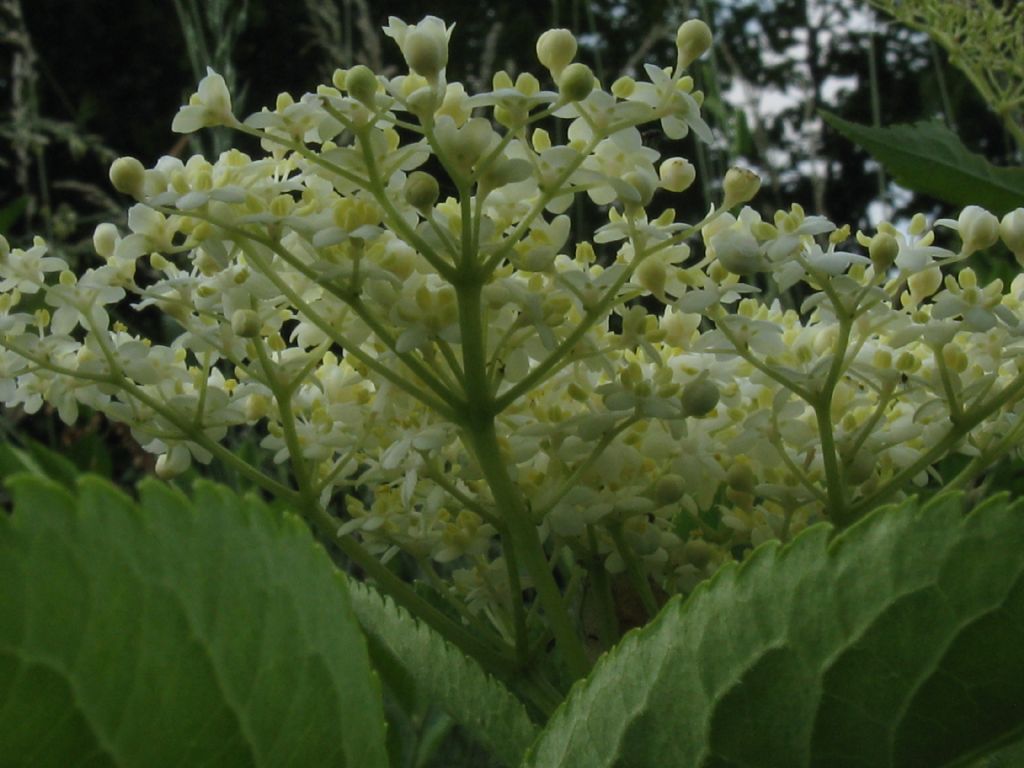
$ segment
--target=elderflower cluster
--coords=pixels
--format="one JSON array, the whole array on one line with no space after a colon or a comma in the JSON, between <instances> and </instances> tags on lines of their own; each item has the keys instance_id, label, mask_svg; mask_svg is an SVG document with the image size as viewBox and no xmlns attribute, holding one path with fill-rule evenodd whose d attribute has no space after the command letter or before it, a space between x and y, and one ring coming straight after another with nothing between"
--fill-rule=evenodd
<instances>
[{"instance_id":1,"label":"elderflower cluster","mask_svg":"<svg viewBox=\"0 0 1024 768\"><path fill-rule=\"evenodd\" d=\"M258 139L263 152L254 157L232 149L215 159L163 157L151 169L129 157L112 164L111 183L133 199L126 232L106 223L95 230L96 265L77 275L39 239L25 251L0 242L0 401L32 413L48 402L70 424L83 406L127 425L166 478L212 459L239 462L219 443L233 427L256 427L275 463L287 462L299 496L338 516L338 529L384 559L400 551L451 576L452 590L504 628L516 595L505 557L504 493L482 463L478 443L492 424L507 474L541 540L617 574L634 567L665 592L686 591L746 547L791 534L820 519L848 520L927 481L942 457L959 451L981 468L1019 447L1024 411L1024 277L982 285L971 268L950 269L1001 239L1024 265L1024 208L1002 218L970 206L957 219L856 233L794 206L766 220L749 206L759 182L751 172L733 168L722 181L722 204L698 222L678 222L670 203L694 182L694 166L644 145L642 126L657 124L668 138L712 139L687 67L711 45L708 27L694 20L680 27L675 66L645 66L646 79L621 78L607 91L576 55L576 41L567 30L550 30L536 44L544 75L496 73L491 92L472 95L446 78L450 27L429 16L414 26L392 19L385 32L398 43L409 71L389 79L358 65L298 99L282 93L274 107L238 120L223 80L212 71L173 122L179 132L224 124ZM181 330L165 345L117 322L127 308L160 310ZM570 206L581 196L608 212L592 241L571 243ZM567 120L566 143L556 143L550 124Z\"/></svg>"}]
</instances>

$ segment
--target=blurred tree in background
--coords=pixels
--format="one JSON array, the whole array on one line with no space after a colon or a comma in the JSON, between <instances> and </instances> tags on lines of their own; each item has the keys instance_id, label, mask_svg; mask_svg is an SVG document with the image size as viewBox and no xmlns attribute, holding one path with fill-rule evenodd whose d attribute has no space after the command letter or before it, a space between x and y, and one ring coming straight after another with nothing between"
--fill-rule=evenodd
<instances>
[{"instance_id":1,"label":"blurred tree in background","mask_svg":"<svg viewBox=\"0 0 1024 768\"><path fill-rule=\"evenodd\" d=\"M481 5L437 0L428 11L458 24L452 42L453 77L472 86L487 84L497 69L539 71L531 43L544 28L566 25L580 36L581 56L606 84L651 62L670 62L674 31L682 19L700 15L716 30L715 51L701 63L699 84L708 94L705 111L720 141L708 152L685 140L671 152L691 156L703 172L703 188L695 187L685 204L703 210L714 197L714 185L731 162L746 162L761 171L767 184L758 202L768 211L796 201L810 210L866 223L867 216L893 212L868 205L879 199L880 179L861 151L824 127L815 110L823 107L850 121L884 125L939 116L959 133L967 145L998 163L1009 158L1010 144L966 80L924 34L895 24L860 0L687 0L642 2L552 0L543 14L532 4L510 2ZM114 215L121 206L110 198L105 169L113 154L131 154L150 162L162 155L220 151L227 139L203 138L205 145L190 146L168 128L178 105L210 65L228 78L240 115L271 103L281 90L300 95L328 79L333 69L365 61L375 69L398 65L400 58L378 31L390 14L413 20L424 14L422 3L343 0L286 3L263 0L189 0L152 4L115 0L85 0L77 2L2 0L0 14L3 27L2 159L9 182L0 196L0 226L14 242L40 231L69 246L86 241L96 220ZM884 201L931 211L935 204L896 194L883 181Z\"/></svg>"}]
</instances>

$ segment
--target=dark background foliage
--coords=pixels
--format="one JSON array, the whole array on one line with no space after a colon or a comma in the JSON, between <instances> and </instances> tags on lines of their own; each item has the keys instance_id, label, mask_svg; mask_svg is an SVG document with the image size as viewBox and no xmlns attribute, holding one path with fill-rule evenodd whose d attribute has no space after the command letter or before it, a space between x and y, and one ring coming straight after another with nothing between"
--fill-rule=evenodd
<instances>
[{"instance_id":1,"label":"dark background foliage","mask_svg":"<svg viewBox=\"0 0 1024 768\"><path fill-rule=\"evenodd\" d=\"M644 62L671 63L674 31L681 19L704 17L716 32L716 48L698 66L697 79L708 95L706 111L718 138L712 148L696 148L690 140L661 149L693 158L705 172L703 186L686 201L697 211L714 199L715 183L728 165L741 160L761 170L767 182L758 203L769 211L796 201L811 210L866 224L869 204L879 198L879 178L861 150L822 126L814 111L822 106L851 121L886 125L939 116L951 124L969 146L998 162L1008 151L1002 132L968 85L922 35L882 20L864 3L845 0L723 0L716 2L578 2L469 4L437 0L428 11L456 24L448 76L480 88L496 69L542 73L532 50L535 37L549 26L570 26L580 38L582 57L608 85L622 73L636 73ZM333 4L268 2L140 3L125 0L39 1L22 4L23 26L36 56L28 121L60 121L73 133L88 135L109 152L82 151L81 144L41 132L46 144L18 157L18 142L5 142L2 156L8 166L0 209L22 198L27 208L4 228L15 242L41 230L71 243L88 235L95 220L115 214L115 204L89 215L108 186L104 175L111 154L132 154L151 164L161 155L217 149L207 136L195 146L169 131L172 116L208 63L229 77L239 114L254 111L284 90L298 96L326 79L334 68L363 61L394 74L401 61L394 44L378 32L390 14L414 21L425 13L421 3L336 0ZM7 1L5 58L9 64L19 53L15 2ZM18 120L13 103L17 74L4 76L3 116L8 125ZM897 194L898 207L935 210L934 203ZM190 37L181 22L192 14L198 22ZM85 200L81 183L96 187ZM869 67L873 55L877 72L873 83Z\"/></svg>"}]
</instances>

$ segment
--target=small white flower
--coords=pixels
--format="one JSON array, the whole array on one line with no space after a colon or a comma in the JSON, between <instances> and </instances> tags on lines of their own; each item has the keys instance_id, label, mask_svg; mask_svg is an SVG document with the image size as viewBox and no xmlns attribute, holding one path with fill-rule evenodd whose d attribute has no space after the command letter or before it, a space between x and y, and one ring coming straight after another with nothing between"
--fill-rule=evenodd
<instances>
[{"instance_id":1,"label":"small white flower","mask_svg":"<svg viewBox=\"0 0 1024 768\"><path fill-rule=\"evenodd\" d=\"M0 260L0 291L16 290L23 294L32 294L37 292L44 286L46 273L67 269L68 265L63 259L47 255L47 244L38 236L34 241L33 246L27 250L15 248Z\"/></svg>"},{"instance_id":2,"label":"small white flower","mask_svg":"<svg viewBox=\"0 0 1024 768\"><path fill-rule=\"evenodd\" d=\"M222 76L208 68L207 74L199 83L197 92L191 96L188 105L181 107L172 122L172 131L179 133L191 133L205 127L234 126L238 122L232 112L230 93Z\"/></svg>"},{"instance_id":3,"label":"small white flower","mask_svg":"<svg viewBox=\"0 0 1024 768\"><path fill-rule=\"evenodd\" d=\"M432 81L443 72L448 60L448 46L453 26L446 26L442 20L433 16L427 16L417 24L409 25L392 15L387 26L383 28L384 33L397 42L407 63L412 71Z\"/></svg>"}]
</instances>

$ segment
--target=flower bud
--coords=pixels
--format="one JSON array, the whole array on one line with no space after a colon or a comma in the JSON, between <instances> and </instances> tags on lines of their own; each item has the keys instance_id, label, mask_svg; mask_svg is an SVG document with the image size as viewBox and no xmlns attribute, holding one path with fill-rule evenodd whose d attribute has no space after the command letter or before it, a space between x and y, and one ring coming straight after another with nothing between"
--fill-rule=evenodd
<instances>
[{"instance_id":1,"label":"flower bud","mask_svg":"<svg viewBox=\"0 0 1024 768\"><path fill-rule=\"evenodd\" d=\"M1004 216L999 226L999 233L1005 245L1014 255L1019 264L1024 268L1024 208L1017 208Z\"/></svg>"},{"instance_id":2,"label":"flower bud","mask_svg":"<svg viewBox=\"0 0 1024 768\"><path fill-rule=\"evenodd\" d=\"M426 26L418 25L410 30L402 47L406 61L412 71L430 80L434 80L446 66L448 58L448 44L443 25L438 29L436 25Z\"/></svg>"},{"instance_id":3,"label":"flower bud","mask_svg":"<svg viewBox=\"0 0 1024 768\"><path fill-rule=\"evenodd\" d=\"M727 172L724 178L723 185L724 197L723 208L731 208L736 205L747 202L755 196L760 186L761 181L758 175L747 169L732 166Z\"/></svg>"},{"instance_id":4,"label":"flower bud","mask_svg":"<svg viewBox=\"0 0 1024 768\"><path fill-rule=\"evenodd\" d=\"M678 68L685 68L709 49L712 43L712 32L706 23L697 19L692 19L683 23L678 29L676 39Z\"/></svg>"},{"instance_id":5,"label":"flower bud","mask_svg":"<svg viewBox=\"0 0 1024 768\"><path fill-rule=\"evenodd\" d=\"M409 95L405 103L410 111L425 122L436 113L443 102L444 95L439 89L430 87L421 87Z\"/></svg>"},{"instance_id":6,"label":"flower bud","mask_svg":"<svg viewBox=\"0 0 1024 768\"><path fill-rule=\"evenodd\" d=\"M942 274L941 269L937 266L933 266L914 274L909 277L907 282L912 300L916 303L934 294L942 284Z\"/></svg>"},{"instance_id":7,"label":"flower bud","mask_svg":"<svg viewBox=\"0 0 1024 768\"><path fill-rule=\"evenodd\" d=\"M145 176L145 170L140 161L133 157L127 156L115 159L110 168L109 177L112 184L116 190L129 195L137 200L141 200L143 195Z\"/></svg>"},{"instance_id":8,"label":"flower bud","mask_svg":"<svg viewBox=\"0 0 1024 768\"><path fill-rule=\"evenodd\" d=\"M179 109L172 122L172 131L179 133L192 133L203 127L230 126L236 125L237 121L232 112L231 98L224 78L208 67L207 75L200 80L197 91L189 98L189 103Z\"/></svg>"},{"instance_id":9,"label":"flower bud","mask_svg":"<svg viewBox=\"0 0 1024 768\"><path fill-rule=\"evenodd\" d=\"M686 561L693 566L701 569L708 565L711 560L714 553L713 547L704 540L699 538L690 540L684 545L683 552Z\"/></svg>"},{"instance_id":10,"label":"flower bud","mask_svg":"<svg viewBox=\"0 0 1024 768\"><path fill-rule=\"evenodd\" d=\"M972 205L964 208L958 219L958 227L960 236L962 240L962 250L966 255L992 246L999 239L999 221L994 215L981 207Z\"/></svg>"},{"instance_id":11,"label":"flower bud","mask_svg":"<svg viewBox=\"0 0 1024 768\"><path fill-rule=\"evenodd\" d=\"M480 190L495 190L509 184L517 183L529 178L532 172L532 167L526 160L519 158L496 158L479 178L479 186Z\"/></svg>"},{"instance_id":12,"label":"flower bud","mask_svg":"<svg viewBox=\"0 0 1024 768\"><path fill-rule=\"evenodd\" d=\"M753 493L755 485L755 478L753 472L748 464L743 462L733 462L726 473L725 481L729 488L735 491L748 494Z\"/></svg>"},{"instance_id":13,"label":"flower bud","mask_svg":"<svg viewBox=\"0 0 1024 768\"><path fill-rule=\"evenodd\" d=\"M684 386L681 397L682 409L685 416L689 417L700 418L710 413L718 404L720 397L719 388L704 375L689 382Z\"/></svg>"},{"instance_id":14,"label":"flower bud","mask_svg":"<svg viewBox=\"0 0 1024 768\"><path fill-rule=\"evenodd\" d=\"M869 246L869 255L875 270L875 274L884 274L893 264L898 254L899 246L895 238L888 233L880 232L871 238Z\"/></svg>"},{"instance_id":15,"label":"flower bud","mask_svg":"<svg viewBox=\"0 0 1024 768\"><path fill-rule=\"evenodd\" d=\"M10 247L9 243L5 237L0 233L0 262L6 259L10 252Z\"/></svg>"},{"instance_id":16,"label":"flower bud","mask_svg":"<svg viewBox=\"0 0 1024 768\"><path fill-rule=\"evenodd\" d=\"M416 171L408 176L404 186L403 193L406 201L417 210L423 212L431 208L439 198L439 185L436 179L429 174L421 171Z\"/></svg>"},{"instance_id":17,"label":"flower bud","mask_svg":"<svg viewBox=\"0 0 1024 768\"><path fill-rule=\"evenodd\" d=\"M685 191L695 181L696 171L693 165L686 159L679 157L673 157L665 160L658 169L662 187L668 191L678 193Z\"/></svg>"},{"instance_id":18,"label":"flower bud","mask_svg":"<svg viewBox=\"0 0 1024 768\"><path fill-rule=\"evenodd\" d=\"M642 207L648 205L652 199L657 187L657 183L652 174L636 171L630 171L623 175L622 180L634 190L635 190L639 199L635 203Z\"/></svg>"},{"instance_id":19,"label":"flower bud","mask_svg":"<svg viewBox=\"0 0 1024 768\"><path fill-rule=\"evenodd\" d=\"M719 264L732 274L741 275L746 275L766 270L768 265L754 237L745 231L731 227L714 235L710 243L714 250Z\"/></svg>"},{"instance_id":20,"label":"flower bud","mask_svg":"<svg viewBox=\"0 0 1024 768\"><path fill-rule=\"evenodd\" d=\"M247 398L244 408L244 414L247 421L254 422L259 420L267 416L271 409L271 404L269 398L260 393L253 393Z\"/></svg>"},{"instance_id":21,"label":"flower bud","mask_svg":"<svg viewBox=\"0 0 1024 768\"><path fill-rule=\"evenodd\" d=\"M904 350L899 355L894 362L894 366L896 370L902 373L914 373L920 368L921 362L912 352Z\"/></svg>"},{"instance_id":22,"label":"flower bud","mask_svg":"<svg viewBox=\"0 0 1024 768\"><path fill-rule=\"evenodd\" d=\"M594 75L589 67L581 63L572 63L565 68L558 80L560 93L567 101L574 102L582 101L590 94L594 87L595 81Z\"/></svg>"},{"instance_id":23,"label":"flower bud","mask_svg":"<svg viewBox=\"0 0 1024 768\"><path fill-rule=\"evenodd\" d=\"M258 335L262 327L262 322L257 312L247 309L238 309L232 314L231 321L232 332L240 338L253 338Z\"/></svg>"},{"instance_id":24,"label":"flower bud","mask_svg":"<svg viewBox=\"0 0 1024 768\"><path fill-rule=\"evenodd\" d=\"M538 39L536 46L537 60L551 72L553 78L558 82L563 71L573 60L577 51L577 41L571 32L566 29L550 29L543 33Z\"/></svg>"},{"instance_id":25,"label":"flower bud","mask_svg":"<svg viewBox=\"0 0 1024 768\"><path fill-rule=\"evenodd\" d=\"M182 445L174 445L167 453L160 455L157 459L155 466L155 471L158 477L165 480L170 479L179 475L186 471L189 467L191 462L191 456L187 448Z\"/></svg>"},{"instance_id":26,"label":"flower bud","mask_svg":"<svg viewBox=\"0 0 1024 768\"><path fill-rule=\"evenodd\" d=\"M117 227L111 223L101 223L95 228L93 236L93 244L95 252L104 259L108 259L112 257L117 243L118 237Z\"/></svg>"},{"instance_id":27,"label":"flower bud","mask_svg":"<svg viewBox=\"0 0 1024 768\"><path fill-rule=\"evenodd\" d=\"M611 93L619 99L627 99L635 92L636 82L632 77L626 76L622 76L613 82L611 89Z\"/></svg>"},{"instance_id":28,"label":"flower bud","mask_svg":"<svg viewBox=\"0 0 1024 768\"><path fill-rule=\"evenodd\" d=\"M364 65L358 65L347 71L344 80L345 88L351 97L369 107L373 107L376 93L378 88L378 80L372 71Z\"/></svg>"},{"instance_id":29,"label":"flower bud","mask_svg":"<svg viewBox=\"0 0 1024 768\"><path fill-rule=\"evenodd\" d=\"M667 278L666 266L655 258L647 258L637 267L634 273L634 280L652 294L657 297L663 294Z\"/></svg>"},{"instance_id":30,"label":"flower bud","mask_svg":"<svg viewBox=\"0 0 1024 768\"><path fill-rule=\"evenodd\" d=\"M678 501L682 496L685 491L686 484L683 478L676 474L667 474L658 479L654 489L654 500L661 505L666 505Z\"/></svg>"},{"instance_id":31,"label":"flower bud","mask_svg":"<svg viewBox=\"0 0 1024 768\"><path fill-rule=\"evenodd\" d=\"M950 342L945 344L941 350L943 362L950 370L956 373L961 373L965 372L970 364L970 361L965 352L958 346Z\"/></svg>"}]
</instances>

